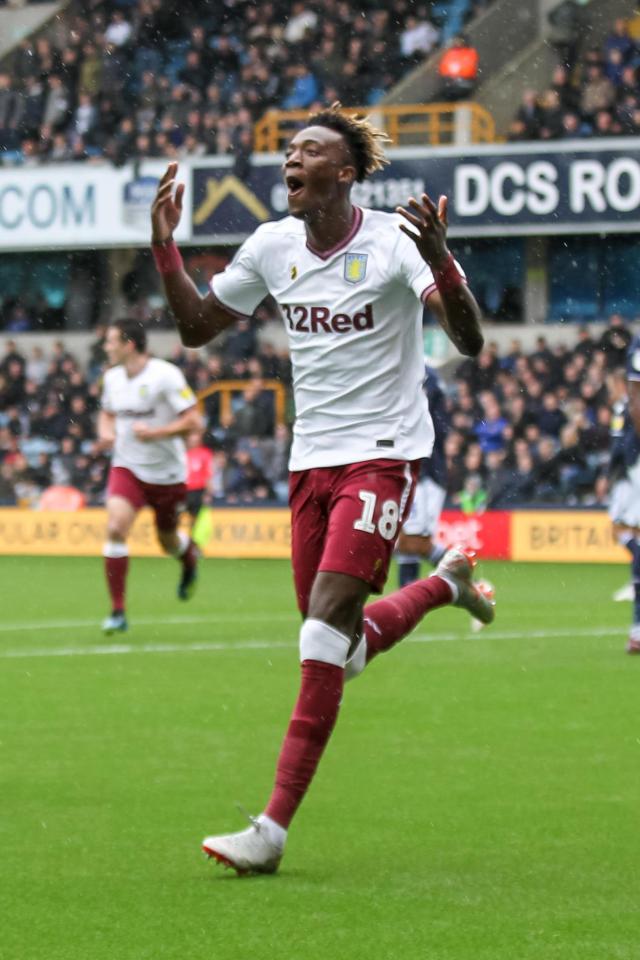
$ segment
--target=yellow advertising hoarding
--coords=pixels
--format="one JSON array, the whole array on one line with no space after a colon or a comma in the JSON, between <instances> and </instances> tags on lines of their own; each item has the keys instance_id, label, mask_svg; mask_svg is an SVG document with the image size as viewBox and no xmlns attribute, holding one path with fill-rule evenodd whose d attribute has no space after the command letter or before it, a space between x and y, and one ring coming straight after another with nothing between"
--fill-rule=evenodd
<instances>
[{"instance_id":1,"label":"yellow advertising hoarding","mask_svg":"<svg viewBox=\"0 0 640 960\"><path fill-rule=\"evenodd\" d=\"M596 511L531 511L511 512L505 554L515 561L585 562L592 563L615 562L628 563L627 553L615 540L607 513ZM13 508L0 508L0 554L91 556L100 556L106 536L106 512L102 509L88 509L72 512L41 511ZM210 527L203 555L214 558L290 558L290 514L286 508L213 508L210 513ZM162 556L156 541L152 512L146 509L140 512L129 541L131 556Z\"/></svg>"},{"instance_id":2,"label":"yellow advertising hoarding","mask_svg":"<svg viewBox=\"0 0 640 960\"><path fill-rule=\"evenodd\" d=\"M514 511L511 518L511 558L515 561L584 562L594 563L613 562L629 562L628 554L617 542L613 534L611 522L605 511Z\"/></svg>"},{"instance_id":3,"label":"yellow advertising hoarding","mask_svg":"<svg viewBox=\"0 0 640 960\"><path fill-rule=\"evenodd\" d=\"M42 511L3 507L0 511L0 554L88 556L100 556L106 536L106 511L102 509L88 509L71 512ZM288 558L290 554L290 518L288 509L216 509L211 512L211 537L204 549L204 556L226 558ZM131 555L153 557L162 555L156 541L152 512L146 508L138 516L129 541Z\"/></svg>"}]
</instances>

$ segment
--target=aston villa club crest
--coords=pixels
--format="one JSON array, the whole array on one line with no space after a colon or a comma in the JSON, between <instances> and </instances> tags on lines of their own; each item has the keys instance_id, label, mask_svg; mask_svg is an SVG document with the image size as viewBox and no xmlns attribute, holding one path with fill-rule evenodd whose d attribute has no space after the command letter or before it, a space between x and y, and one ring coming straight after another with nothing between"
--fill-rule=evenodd
<instances>
[{"instance_id":1,"label":"aston villa club crest","mask_svg":"<svg viewBox=\"0 0 640 960\"><path fill-rule=\"evenodd\" d=\"M366 277L366 273L368 254L348 253L345 256L344 279L354 284L362 281Z\"/></svg>"}]
</instances>

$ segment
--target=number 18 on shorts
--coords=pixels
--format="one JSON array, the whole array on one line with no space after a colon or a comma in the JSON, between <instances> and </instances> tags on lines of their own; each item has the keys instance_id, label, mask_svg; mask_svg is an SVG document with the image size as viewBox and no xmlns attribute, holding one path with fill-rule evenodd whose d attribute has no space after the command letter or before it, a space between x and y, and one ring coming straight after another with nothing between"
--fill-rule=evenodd
<instances>
[{"instance_id":1,"label":"number 18 on shorts","mask_svg":"<svg viewBox=\"0 0 640 960\"><path fill-rule=\"evenodd\" d=\"M290 501L292 517L292 561L299 608L305 615L313 581L318 571L348 574L369 583L373 592L380 592L386 580L396 539L409 509L415 486L418 464L384 459L328 468L316 468L292 473L290 480Z\"/></svg>"}]
</instances>

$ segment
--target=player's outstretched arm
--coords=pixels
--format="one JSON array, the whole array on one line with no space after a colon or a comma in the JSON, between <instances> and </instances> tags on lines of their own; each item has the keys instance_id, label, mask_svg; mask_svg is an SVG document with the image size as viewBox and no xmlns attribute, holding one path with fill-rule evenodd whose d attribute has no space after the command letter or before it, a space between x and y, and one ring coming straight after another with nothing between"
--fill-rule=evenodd
<instances>
[{"instance_id":1,"label":"player's outstretched arm","mask_svg":"<svg viewBox=\"0 0 640 960\"><path fill-rule=\"evenodd\" d=\"M481 326L481 311L472 293L460 275L446 243L447 215L447 198L441 195L437 207L427 194L422 194L421 203L410 197L408 204L411 210L400 207L396 210L415 230L401 223L400 228L415 244L424 261L431 267L436 283L437 289L429 298L428 304L450 339L461 353L468 356L475 356L481 351L484 342Z\"/></svg>"},{"instance_id":2,"label":"player's outstretched arm","mask_svg":"<svg viewBox=\"0 0 640 960\"><path fill-rule=\"evenodd\" d=\"M180 221L185 184L176 184L178 164L171 162L160 181L151 211L152 231L152 248L157 265L162 278L166 296L177 323L178 331L183 345L192 348L203 346L232 324L236 318L219 304L211 294L203 297L185 270L180 253L173 239L173 232Z\"/></svg>"}]
</instances>

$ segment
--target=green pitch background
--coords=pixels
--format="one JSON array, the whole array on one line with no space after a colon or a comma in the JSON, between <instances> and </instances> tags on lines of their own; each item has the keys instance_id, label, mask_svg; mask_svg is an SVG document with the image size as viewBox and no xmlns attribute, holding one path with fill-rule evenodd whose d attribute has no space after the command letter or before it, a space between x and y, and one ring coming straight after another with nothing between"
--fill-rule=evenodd
<instances>
[{"instance_id":1,"label":"green pitch background","mask_svg":"<svg viewBox=\"0 0 640 960\"><path fill-rule=\"evenodd\" d=\"M609 600L627 572L619 567L484 564L498 591L498 617L492 628L474 637L461 610L435 612L403 644L348 687L336 733L293 828L280 875L241 880L204 860L198 845L204 834L244 827L236 802L257 813L269 794L277 753L297 688L297 626L287 563L206 561L198 594L187 606L174 600L177 567L169 560L134 561L130 587L131 630L125 637L103 638L95 626L107 609L99 560L4 558L0 562L0 786L2 957L9 960L197 960L225 958L337 960L637 960L639 954L640 780L640 659L623 654L631 609Z\"/></svg>"}]
</instances>

